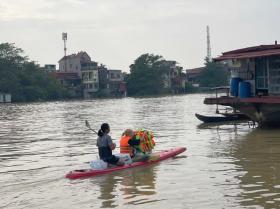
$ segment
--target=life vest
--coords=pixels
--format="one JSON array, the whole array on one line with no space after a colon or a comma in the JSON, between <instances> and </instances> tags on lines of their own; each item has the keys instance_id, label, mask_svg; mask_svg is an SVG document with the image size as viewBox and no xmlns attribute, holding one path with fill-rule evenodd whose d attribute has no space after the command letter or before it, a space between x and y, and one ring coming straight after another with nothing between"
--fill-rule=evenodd
<instances>
[{"instance_id":1,"label":"life vest","mask_svg":"<svg viewBox=\"0 0 280 209\"><path fill-rule=\"evenodd\" d=\"M133 156L133 149L128 143L128 142L131 138L131 136L129 136L123 135L120 140L120 153L124 154L126 153L131 155L129 156Z\"/></svg>"},{"instance_id":2,"label":"life vest","mask_svg":"<svg viewBox=\"0 0 280 209\"><path fill-rule=\"evenodd\" d=\"M135 131L135 138L138 140L140 140L140 144L136 147L136 151L137 150L144 153L149 152L151 152L155 145L155 142L153 138L153 133L151 131L147 131L147 130L142 129L139 131Z\"/></svg>"}]
</instances>

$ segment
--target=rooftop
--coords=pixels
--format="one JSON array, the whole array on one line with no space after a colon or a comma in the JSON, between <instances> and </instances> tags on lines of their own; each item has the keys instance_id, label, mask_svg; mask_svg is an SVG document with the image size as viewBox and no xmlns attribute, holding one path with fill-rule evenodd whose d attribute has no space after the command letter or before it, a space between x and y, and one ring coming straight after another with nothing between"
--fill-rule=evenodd
<instances>
[{"instance_id":1,"label":"rooftop","mask_svg":"<svg viewBox=\"0 0 280 209\"><path fill-rule=\"evenodd\" d=\"M226 52L222 53L222 55L218 57L213 59L214 61L218 61L234 59L242 59L249 58L264 57L269 56L280 55L280 44L277 44L277 42L273 45L262 45L244 48Z\"/></svg>"},{"instance_id":2,"label":"rooftop","mask_svg":"<svg viewBox=\"0 0 280 209\"><path fill-rule=\"evenodd\" d=\"M186 74L200 74L205 67L197 67L199 68L187 69L186 70Z\"/></svg>"},{"instance_id":3,"label":"rooftop","mask_svg":"<svg viewBox=\"0 0 280 209\"><path fill-rule=\"evenodd\" d=\"M89 58L90 60L90 56L84 51L81 51L76 54L73 54L62 57L59 61L59 62L66 59L79 58L81 58L85 56Z\"/></svg>"}]
</instances>

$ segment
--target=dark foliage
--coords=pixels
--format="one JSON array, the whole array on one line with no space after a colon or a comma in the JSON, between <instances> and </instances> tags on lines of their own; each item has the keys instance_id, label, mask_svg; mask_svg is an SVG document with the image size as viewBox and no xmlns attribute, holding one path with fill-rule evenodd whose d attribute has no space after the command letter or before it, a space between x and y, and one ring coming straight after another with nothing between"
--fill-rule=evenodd
<instances>
[{"instance_id":1,"label":"dark foliage","mask_svg":"<svg viewBox=\"0 0 280 209\"><path fill-rule=\"evenodd\" d=\"M59 99L67 96L67 91L52 77L47 73L39 68L40 67L33 62L28 60L29 59L21 54L23 54L23 50L14 46L14 44L8 43L2 43L0 46L0 92L3 92L12 94L12 99L14 102L33 101L46 100Z\"/></svg>"},{"instance_id":2,"label":"dark foliage","mask_svg":"<svg viewBox=\"0 0 280 209\"><path fill-rule=\"evenodd\" d=\"M210 87L223 86L228 85L229 81L229 73L226 69L221 63L211 62L210 62L206 60L205 66L206 65L199 78L201 88L202 87Z\"/></svg>"},{"instance_id":3,"label":"dark foliage","mask_svg":"<svg viewBox=\"0 0 280 209\"><path fill-rule=\"evenodd\" d=\"M126 76L128 95L132 96L153 95L163 94L167 91L164 87L164 77L168 70L169 69L165 61L162 56L150 54L143 54L135 60L133 64L130 67L130 74Z\"/></svg>"}]
</instances>

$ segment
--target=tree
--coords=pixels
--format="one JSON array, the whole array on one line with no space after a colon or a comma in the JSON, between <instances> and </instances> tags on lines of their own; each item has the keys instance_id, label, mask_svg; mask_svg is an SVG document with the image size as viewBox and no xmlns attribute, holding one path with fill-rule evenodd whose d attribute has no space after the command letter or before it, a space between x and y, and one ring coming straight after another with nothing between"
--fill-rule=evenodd
<instances>
[{"instance_id":1,"label":"tree","mask_svg":"<svg viewBox=\"0 0 280 209\"><path fill-rule=\"evenodd\" d=\"M201 87L212 87L228 85L229 79L229 73L221 63L213 62L209 61L206 59L205 67L201 73L199 77L199 82Z\"/></svg>"},{"instance_id":2,"label":"tree","mask_svg":"<svg viewBox=\"0 0 280 209\"><path fill-rule=\"evenodd\" d=\"M164 64L164 60L162 56L150 54L147 53L140 56L134 62L130 67L130 75L127 76L127 81L128 95L152 95L159 94L163 93L164 83L164 78L163 74L167 72L167 68Z\"/></svg>"},{"instance_id":3,"label":"tree","mask_svg":"<svg viewBox=\"0 0 280 209\"><path fill-rule=\"evenodd\" d=\"M14 43L1 43L0 46L0 63L1 67L12 66L17 67L15 66L20 67L20 65L27 61L29 59L25 56L20 55L23 54L23 50L19 48L15 47Z\"/></svg>"},{"instance_id":4,"label":"tree","mask_svg":"<svg viewBox=\"0 0 280 209\"><path fill-rule=\"evenodd\" d=\"M12 100L17 102L26 101L34 101L41 100L58 99L67 96L66 90L53 78L47 73L39 69L38 65L31 61L29 61L27 57L22 55L23 54L23 50L14 46L14 44L8 43L2 43L0 46L0 92L12 93Z\"/></svg>"}]
</instances>

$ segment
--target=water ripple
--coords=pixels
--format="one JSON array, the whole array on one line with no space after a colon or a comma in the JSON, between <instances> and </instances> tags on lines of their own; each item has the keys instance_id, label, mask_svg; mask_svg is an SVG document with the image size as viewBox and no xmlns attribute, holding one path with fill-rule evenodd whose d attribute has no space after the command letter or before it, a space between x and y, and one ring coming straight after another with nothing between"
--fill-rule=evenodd
<instances>
[{"instance_id":1,"label":"water ripple","mask_svg":"<svg viewBox=\"0 0 280 209\"><path fill-rule=\"evenodd\" d=\"M0 200L0 207L11 208L111 208L233 208L249 207L253 208L278 207L280 200L280 151L279 130L251 130L246 122L206 125L201 123L194 117L194 113L209 114L215 112L215 107L203 105L204 93L195 95L173 96L153 98L136 98L93 100L0 105L0 163L1 169L0 192L5 195ZM167 149L171 147L187 146L187 152L177 157L149 167L132 169L98 177L73 181L64 178L65 174L71 170L89 167L89 161L96 158L98 154L96 147L96 135L85 128L85 120L89 121L92 127L97 130L102 122L108 122L111 126L111 135L117 143L122 132L127 128L144 128L154 131L156 139L156 151Z\"/></svg>"}]
</instances>

